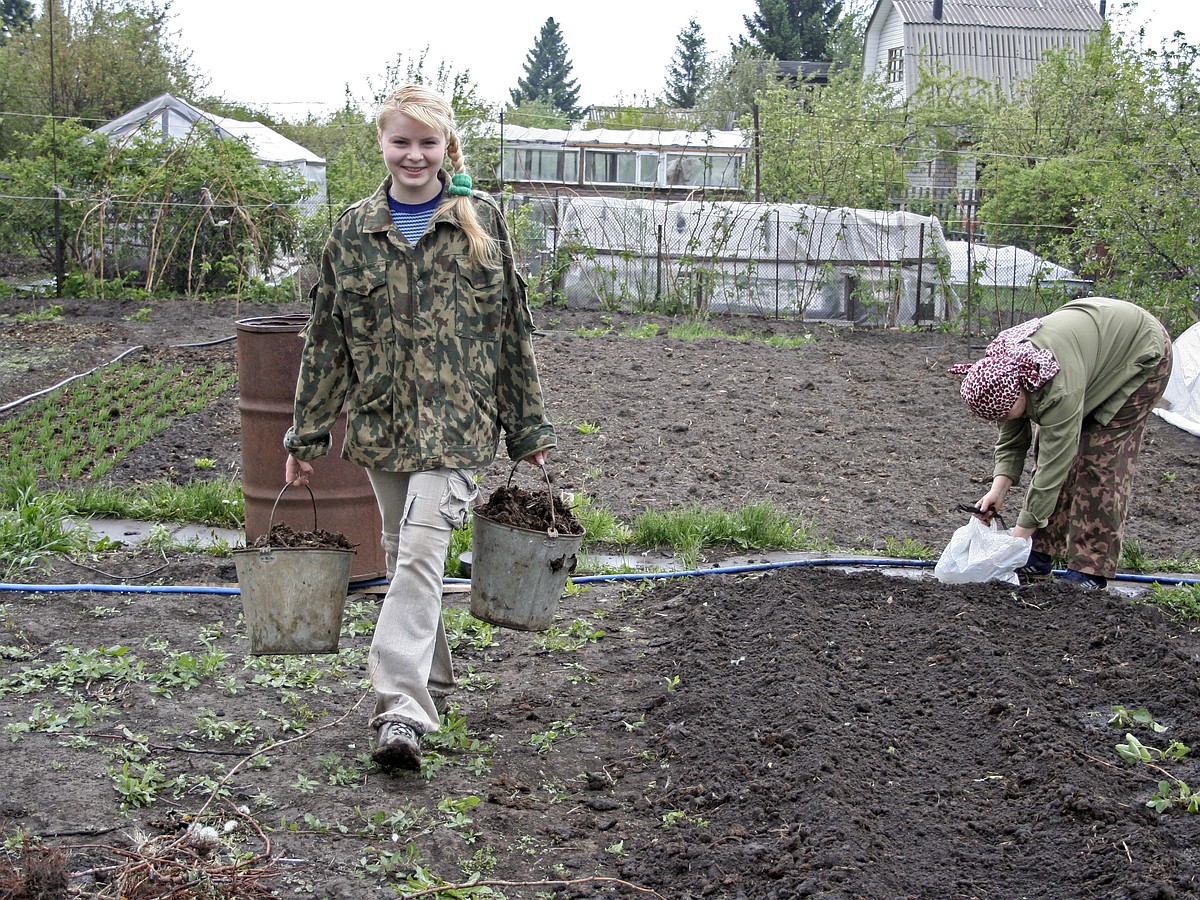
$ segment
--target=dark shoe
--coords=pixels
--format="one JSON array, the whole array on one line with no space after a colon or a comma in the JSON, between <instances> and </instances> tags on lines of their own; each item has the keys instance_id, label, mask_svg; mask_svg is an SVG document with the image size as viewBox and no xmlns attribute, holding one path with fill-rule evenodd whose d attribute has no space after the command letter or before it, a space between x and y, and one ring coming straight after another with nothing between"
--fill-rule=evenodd
<instances>
[{"instance_id":1,"label":"dark shoe","mask_svg":"<svg viewBox=\"0 0 1200 900\"><path fill-rule=\"evenodd\" d=\"M1067 572L1061 576L1061 580L1064 582L1085 590L1100 590L1107 588L1107 579L1102 576L1094 575L1074 570L1067 570Z\"/></svg>"},{"instance_id":2,"label":"dark shoe","mask_svg":"<svg viewBox=\"0 0 1200 900\"><path fill-rule=\"evenodd\" d=\"M1032 549L1026 563L1016 569L1016 573L1019 577L1022 584L1049 577L1052 573L1052 559L1050 555Z\"/></svg>"},{"instance_id":3,"label":"dark shoe","mask_svg":"<svg viewBox=\"0 0 1200 900\"><path fill-rule=\"evenodd\" d=\"M420 770L421 758L418 736L414 728L404 722L384 722L378 730L372 758L382 768L400 768L414 770Z\"/></svg>"}]
</instances>

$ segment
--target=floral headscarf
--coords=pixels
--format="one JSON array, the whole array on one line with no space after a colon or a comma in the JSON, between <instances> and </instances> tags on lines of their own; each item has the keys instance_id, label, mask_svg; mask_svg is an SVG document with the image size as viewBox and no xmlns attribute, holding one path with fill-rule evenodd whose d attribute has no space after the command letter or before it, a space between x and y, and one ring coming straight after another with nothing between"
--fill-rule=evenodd
<instances>
[{"instance_id":1,"label":"floral headscarf","mask_svg":"<svg viewBox=\"0 0 1200 900\"><path fill-rule=\"evenodd\" d=\"M991 421L999 421L1007 416L1019 398L1022 389L1030 391L1040 388L1061 371L1051 350L1034 348L1026 339L1041 327L1041 318L1034 318L999 333L986 349L985 356L973 364L957 364L949 369L949 373L965 375L959 391L967 407L978 417Z\"/></svg>"}]
</instances>

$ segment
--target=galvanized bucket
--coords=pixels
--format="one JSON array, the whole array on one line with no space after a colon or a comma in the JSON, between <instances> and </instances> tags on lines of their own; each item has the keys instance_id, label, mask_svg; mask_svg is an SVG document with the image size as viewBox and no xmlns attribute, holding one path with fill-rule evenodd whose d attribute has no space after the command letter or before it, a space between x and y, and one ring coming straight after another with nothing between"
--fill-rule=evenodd
<instances>
[{"instance_id":1,"label":"galvanized bucket","mask_svg":"<svg viewBox=\"0 0 1200 900\"><path fill-rule=\"evenodd\" d=\"M547 531L536 531L503 524L476 513L473 518L473 543L471 561L470 612L475 617L495 625L525 631L540 631L549 627L557 611L568 578L575 570L584 535L559 534L553 518L553 497L551 497L551 525Z\"/></svg>"},{"instance_id":2,"label":"galvanized bucket","mask_svg":"<svg viewBox=\"0 0 1200 900\"><path fill-rule=\"evenodd\" d=\"M251 653L256 655L333 653L337 651L354 550L266 547L233 551ZM316 527L316 502L313 498L314 531Z\"/></svg>"}]
</instances>

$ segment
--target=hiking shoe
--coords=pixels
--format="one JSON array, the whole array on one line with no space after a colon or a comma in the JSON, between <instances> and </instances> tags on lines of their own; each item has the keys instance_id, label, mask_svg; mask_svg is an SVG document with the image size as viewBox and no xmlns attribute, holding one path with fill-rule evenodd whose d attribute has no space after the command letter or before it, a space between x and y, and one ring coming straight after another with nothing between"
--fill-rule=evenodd
<instances>
[{"instance_id":1,"label":"hiking shoe","mask_svg":"<svg viewBox=\"0 0 1200 900\"><path fill-rule=\"evenodd\" d=\"M1085 590L1100 590L1107 588L1107 581L1106 577L1081 572L1076 570L1068 569L1060 578L1064 582Z\"/></svg>"},{"instance_id":2,"label":"hiking shoe","mask_svg":"<svg viewBox=\"0 0 1200 900\"><path fill-rule=\"evenodd\" d=\"M1052 573L1052 559L1050 555L1032 549L1026 563L1015 570L1022 584L1049 577Z\"/></svg>"},{"instance_id":3,"label":"hiking shoe","mask_svg":"<svg viewBox=\"0 0 1200 900\"><path fill-rule=\"evenodd\" d=\"M418 735L413 727L404 722L385 722L379 728L376 735L375 748L372 753L372 759L382 768L400 768L414 770L420 770L421 758Z\"/></svg>"}]
</instances>

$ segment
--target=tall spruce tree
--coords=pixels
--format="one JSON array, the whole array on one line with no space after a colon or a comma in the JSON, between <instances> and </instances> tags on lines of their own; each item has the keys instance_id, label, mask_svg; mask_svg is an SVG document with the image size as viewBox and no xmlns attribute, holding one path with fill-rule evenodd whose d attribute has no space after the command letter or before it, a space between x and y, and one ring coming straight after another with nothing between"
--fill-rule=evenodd
<instances>
[{"instance_id":1,"label":"tall spruce tree","mask_svg":"<svg viewBox=\"0 0 1200 900\"><path fill-rule=\"evenodd\" d=\"M709 68L706 41L695 18L691 18L683 30L678 34L676 52L668 68L665 98L669 105L680 108L690 109L695 107L699 96L706 84Z\"/></svg>"},{"instance_id":2,"label":"tall spruce tree","mask_svg":"<svg viewBox=\"0 0 1200 900\"><path fill-rule=\"evenodd\" d=\"M571 77L572 66L560 27L553 17L549 17L543 25L533 47L527 54L524 66L525 77L518 79L518 87L510 90L513 104L519 107L523 101L538 100L547 102L573 122L582 116L582 111L578 106L579 89L576 80Z\"/></svg>"},{"instance_id":3,"label":"tall spruce tree","mask_svg":"<svg viewBox=\"0 0 1200 900\"><path fill-rule=\"evenodd\" d=\"M779 60L824 60L828 59L830 37L842 13L843 0L757 0L758 13L743 17L749 39L743 38L741 46L748 44Z\"/></svg>"},{"instance_id":4,"label":"tall spruce tree","mask_svg":"<svg viewBox=\"0 0 1200 900\"><path fill-rule=\"evenodd\" d=\"M5 43L8 38L15 33L28 29L33 24L33 12L31 0L0 0L0 44Z\"/></svg>"}]
</instances>

